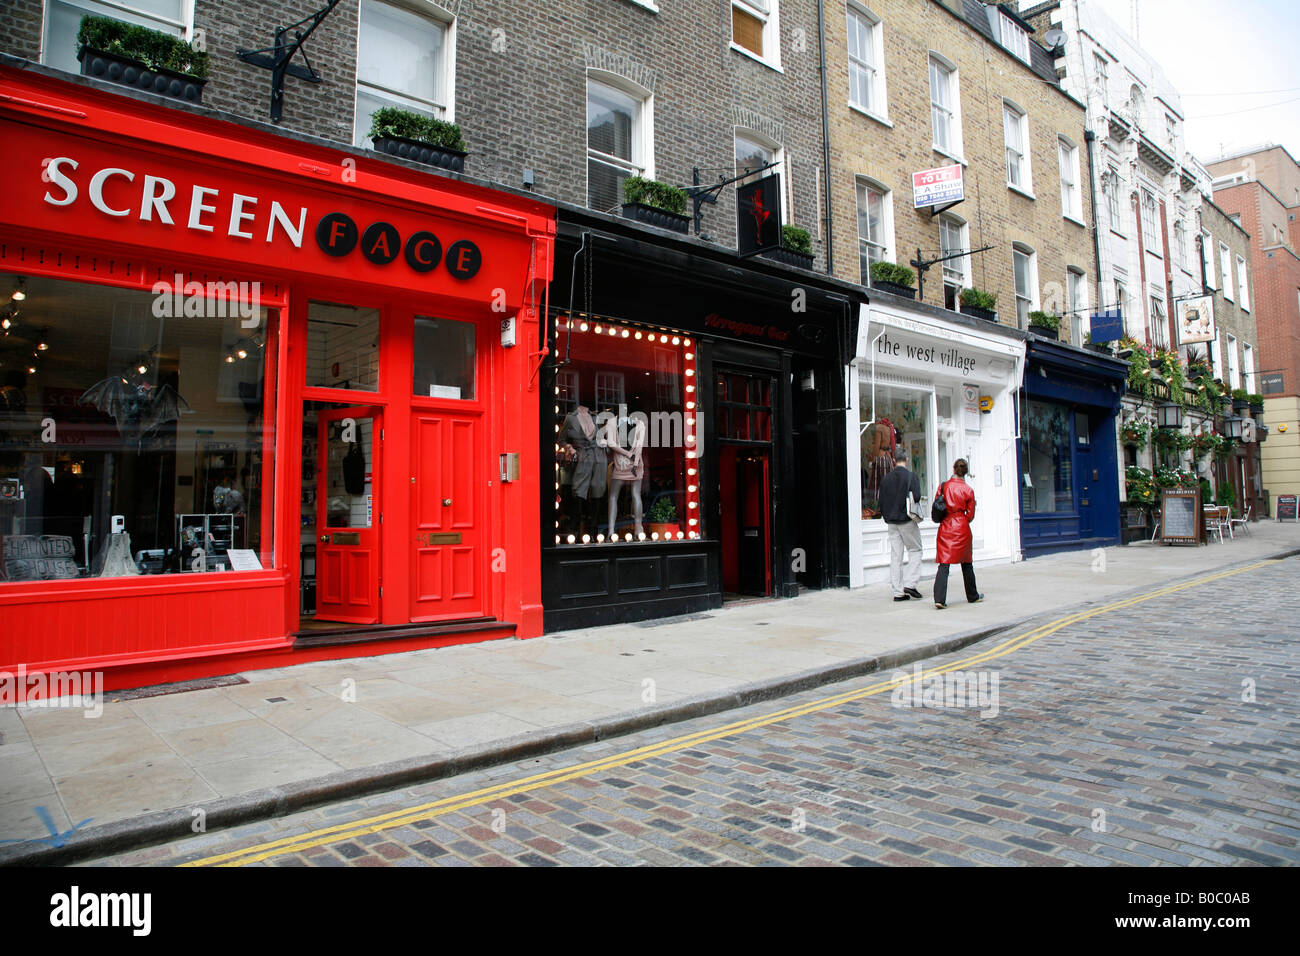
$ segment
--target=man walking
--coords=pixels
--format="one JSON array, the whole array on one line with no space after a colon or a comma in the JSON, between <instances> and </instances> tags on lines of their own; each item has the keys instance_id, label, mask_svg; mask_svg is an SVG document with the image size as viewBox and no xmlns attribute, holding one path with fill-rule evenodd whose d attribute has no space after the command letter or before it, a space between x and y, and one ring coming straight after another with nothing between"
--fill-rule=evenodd
<instances>
[{"instance_id":1,"label":"man walking","mask_svg":"<svg viewBox=\"0 0 1300 956\"><path fill-rule=\"evenodd\" d=\"M917 516L914 509L920 506L921 493L918 477L906 467L906 450L900 443L894 451L894 467L881 483L879 502L881 513L887 526L890 552L890 578L894 602L923 598L917 587L920 580L922 557L922 545ZM907 564L904 570L904 549L907 553Z\"/></svg>"}]
</instances>

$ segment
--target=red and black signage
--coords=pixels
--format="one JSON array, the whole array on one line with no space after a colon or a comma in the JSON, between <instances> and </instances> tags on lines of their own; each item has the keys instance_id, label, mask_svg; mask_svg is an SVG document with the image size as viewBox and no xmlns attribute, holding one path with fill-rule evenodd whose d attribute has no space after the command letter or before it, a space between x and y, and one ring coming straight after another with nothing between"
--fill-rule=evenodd
<instances>
[{"instance_id":1,"label":"red and black signage","mask_svg":"<svg viewBox=\"0 0 1300 956\"><path fill-rule=\"evenodd\" d=\"M773 174L761 179L737 187L738 251L742 258L781 247L782 229L780 198L780 174Z\"/></svg>"}]
</instances>

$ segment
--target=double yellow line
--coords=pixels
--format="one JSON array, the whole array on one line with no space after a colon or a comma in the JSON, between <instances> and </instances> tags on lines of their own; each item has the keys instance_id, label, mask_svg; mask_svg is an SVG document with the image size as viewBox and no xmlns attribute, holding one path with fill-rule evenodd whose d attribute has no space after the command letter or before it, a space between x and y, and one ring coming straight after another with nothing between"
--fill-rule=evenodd
<instances>
[{"instance_id":1,"label":"double yellow line","mask_svg":"<svg viewBox=\"0 0 1300 956\"><path fill-rule=\"evenodd\" d=\"M330 827L188 862L182 866L239 866L395 828L560 783L753 730L893 690L899 684L912 681L916 674L899 672L898 676L861 688L784 709L769 714L678 737L597 760L585 762L353 822ZM922 672L926 676L964 669L998 659L1071 625L1105 614L1260 568L1276 562L1271 559L1167 587L1085 611L1068 615L956 662Z\"/></svg>"}]
</instances>

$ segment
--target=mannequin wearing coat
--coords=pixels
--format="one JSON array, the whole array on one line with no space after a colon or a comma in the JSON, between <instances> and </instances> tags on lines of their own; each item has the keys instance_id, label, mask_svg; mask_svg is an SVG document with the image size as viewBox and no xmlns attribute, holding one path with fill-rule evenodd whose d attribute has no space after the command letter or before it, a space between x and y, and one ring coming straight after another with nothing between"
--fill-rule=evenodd
<instances>
[{"instance_id":1,"label":"mannequin wearing coat","mask_svg":"<svg viewBox=\"0 0 1300 956\"><path fill-rule=\"evenodd\" d=\"M984 596L978 592L973 568L971 523L975 512L975 496L973 490L964 480L969 468L965 459L958 459L954 464L953 476L936 491L936 497L942 493L947 507L947 514L939 528L936 541L936 562L938 566L934 586L934 601L937 609L945 608L949 568L953 564L961 564L966 598L971 603L978 603Z\"/></svg>"}]
</instances>

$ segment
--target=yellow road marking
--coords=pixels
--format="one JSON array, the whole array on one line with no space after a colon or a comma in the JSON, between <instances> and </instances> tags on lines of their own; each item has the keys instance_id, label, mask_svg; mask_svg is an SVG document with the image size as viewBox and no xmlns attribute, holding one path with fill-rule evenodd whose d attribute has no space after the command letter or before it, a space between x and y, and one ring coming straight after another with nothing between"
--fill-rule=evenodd
<instances>
[{"instance_id":1,"label":"yellow road marking","mask_svg":"<svg viewBox=\"0 0 1300 956\"><path fill-rule=\"evenodd\" d=\"M386 830L518 794L546 787L781 722L889 691L915 678L915 673L902 673L883 682L783 709L772 713L681 736L607 757L556 769L470 792L391 812L180 864L184 866L238 866ZM922 671L923 676L940 674L1001 658L1075 623L1276 563L1275 558L1163 588L1096 608L1068 615L956 662Z\"/></svg>"}]
</instances>

